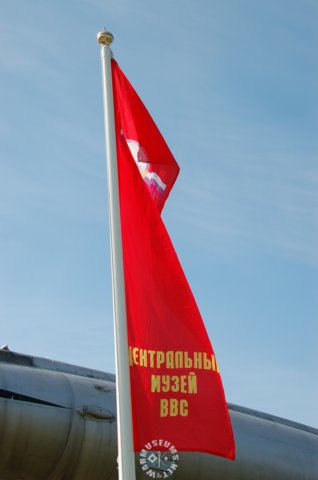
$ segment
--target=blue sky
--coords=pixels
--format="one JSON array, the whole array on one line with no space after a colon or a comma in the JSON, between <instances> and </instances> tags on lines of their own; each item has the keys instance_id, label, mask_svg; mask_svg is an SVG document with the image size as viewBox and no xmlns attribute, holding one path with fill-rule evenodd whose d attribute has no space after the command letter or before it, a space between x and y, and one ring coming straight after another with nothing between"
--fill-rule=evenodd
<instances>
[{"instance_id":1,"label":"blue sky","mask_svg":"<svg viewBox=\"0 0 318 480\"><path fill-rule=\"evenodd\" d=\"M199 306L219 362L228 401L318 427L317 345L318 341L318 266L317 243L318 166L317 162L318 66L316 51L318 31L318 4L310 0L238 0L193 0L152 2L140 0L3 1L1 5L0 32L0 340L14 350L114 372L109 245L100 61L96 33L106 25L114 34L113 54L151 112L182 169L165 209L164 219Z\"/></svg>"}]
</instances>

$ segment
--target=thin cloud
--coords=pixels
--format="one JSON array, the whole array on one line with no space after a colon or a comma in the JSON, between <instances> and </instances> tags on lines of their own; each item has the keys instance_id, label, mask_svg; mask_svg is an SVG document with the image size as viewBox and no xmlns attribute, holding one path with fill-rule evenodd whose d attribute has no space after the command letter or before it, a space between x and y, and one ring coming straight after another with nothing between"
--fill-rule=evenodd
<instances>
[{"instance_id":1,"label":"thin cloud","mask_svg":"<svg viewBox=\"0 0 318 480\"><path fill-rule=\"evenodd\" d=\"M306 262L318 263L317 248L317 224L316 217L318 210L318 189L308 162L301 167L290 155L287 162L293 167L286 168L287 158L272 154L267 160L256 165L242 160L238 170L233 163L230 169L216 168L208 173L210 177L206 177L203 165L199 165L189 179L184 179L179 188L178 197L174 199L177 205L179 219L188 224L189 232L199 229L208 234L210 243L225 247L223 242L249 246L256 242L260 247L279 250L283 255L293 256ZM241 158L244 152L240 152Z\"/></svg>"}]
</instances>

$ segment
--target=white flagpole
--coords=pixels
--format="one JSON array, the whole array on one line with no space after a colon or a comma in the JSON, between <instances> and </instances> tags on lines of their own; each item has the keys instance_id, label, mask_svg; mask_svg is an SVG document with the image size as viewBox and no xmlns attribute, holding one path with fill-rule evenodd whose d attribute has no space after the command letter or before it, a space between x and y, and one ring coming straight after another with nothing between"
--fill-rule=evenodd
<instances>
[{"instance_id":1,"label":"white flagpole","mask_svg":"<svg viewBox=\"0 0 318 480\"><path fill-rule=\"evenodd\" d=\"M124 284L123 262L120 214L117 160L114 113L111 65L111 53L110 46L113 40L113 35L109 32L105 30L97 34L97 40L101 47L101 54L105 127L106 158L108 178L109 216L112 275L114 321L115 339L116 372L117 414L118 460L119 480L135 480L135 463L133 446L131 404L130 383L128 357L128 348L125 293Z\"/></svg>"}]
</instances>

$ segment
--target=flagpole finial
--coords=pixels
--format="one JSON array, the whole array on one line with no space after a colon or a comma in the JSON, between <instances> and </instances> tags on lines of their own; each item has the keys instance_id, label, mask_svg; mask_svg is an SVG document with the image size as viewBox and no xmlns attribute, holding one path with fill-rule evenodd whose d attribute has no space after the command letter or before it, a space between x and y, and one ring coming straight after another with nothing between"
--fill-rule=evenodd
<instances>
[{"instance_id":1,"label":"flagpole finial","mask_svg":"<svg viewBox=\"0 0 318 480\"><path fill-rule=\"evenodd\" d=\"M111 45L114 39L113 33L109 32L105 27L102 31L97 34L97 42L101 45Z\"/></svg>"}]
</instances>

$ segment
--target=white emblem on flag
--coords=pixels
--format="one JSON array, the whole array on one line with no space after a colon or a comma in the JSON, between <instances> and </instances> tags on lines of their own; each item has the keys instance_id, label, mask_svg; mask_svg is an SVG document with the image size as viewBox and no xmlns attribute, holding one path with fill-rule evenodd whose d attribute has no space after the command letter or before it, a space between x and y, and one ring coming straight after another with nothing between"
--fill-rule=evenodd
<instances>
[{"instance_id":1,"label":"white emblem on flag","mask_svg":"<svg viewBox=\"0 0 318 480\"><path fill-rule=\"evenodd\" d=\"M126 139L127 143L129 147L131 153L138 167L139 171L147 186L151 194L155 198L161 196L166 188L166 184L165 184L157 173L151 170L152 166L149 161L148 156L144 148L137 141L130 139Z\"/></svg>"}]
</instances>

